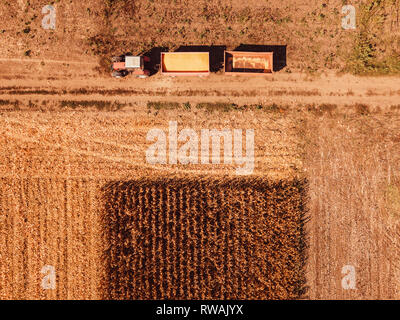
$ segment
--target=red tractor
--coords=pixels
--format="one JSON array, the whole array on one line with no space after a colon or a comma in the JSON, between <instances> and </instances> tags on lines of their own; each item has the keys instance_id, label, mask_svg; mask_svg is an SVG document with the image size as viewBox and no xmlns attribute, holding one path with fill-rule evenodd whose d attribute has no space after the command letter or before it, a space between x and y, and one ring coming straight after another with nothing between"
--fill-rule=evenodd
<instances>
[{"instance_id":1,"label":"red tractor","mask_svg":"<svg viewBox=\"0 0 400 320\"><path fill-rule=\"evenodd\" d=\"M145 69L145 62L150 62L150 58L145 56L135 56L128 54L119 56L112 58L112 67L111 65L112 76L116 78L121 78L127 76L128 74L132 74L139 78L146 78L150 75L150 71Z\"/></svg>"}]
</instances>

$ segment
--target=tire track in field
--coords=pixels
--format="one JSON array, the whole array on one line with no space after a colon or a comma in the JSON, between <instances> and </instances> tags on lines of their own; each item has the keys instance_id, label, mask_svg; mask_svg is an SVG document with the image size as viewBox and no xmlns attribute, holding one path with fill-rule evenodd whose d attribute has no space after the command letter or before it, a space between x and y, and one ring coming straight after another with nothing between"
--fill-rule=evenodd
<instances>
[{"instance_id":1,"label":"tire track in field","mask_svg":"<svg viewBox=\"0 0 400 320\"><path fill-rule=\"evenodd\" d=\"M179 167L174 169L150 165L146 163L145 159L138 158L135 154L133 160L131 153L127 154L132 160L127 159L123 157L109 156L103 153L67 147L61 144L45 142L46 145L50 146L54 149L63 148L65 157L71 151L76 154L96 157L107 161L118 162L136 166L142 168L144 167L164 171L178 170L187 173L197 173L214 174L218 171L230 171L235 170L236 166L232 165L209 170L201 169L194 169ZM289 162L282 166L280 159L285 158L292 157L296 158L297 153L290 152L286 152L286 147L280 150L281 152L277 153L278 149L274 147L275 153L266 153L265 146L259 148L258 153L263 153L262 157L256 155L255 159L257 166L268 168L268 171L280 171L290 169L292 165ZM92 142L99 144L121 149L131 150L135 152L144 152L144 149L133 145L122 144L116 141L112 141L108 142L103 139L98 139L84 133L82 135L79 131L78 137L82 139L91 147ZM27 119L23 121L18 120L13 118L7 117L5 122L8 126L10 123L19 125L24 130L31 129L45 133L57 129L49 125L40 124L38 128L32 120ZM27 142L40 144L39 140L34 140L22 135L20 137ZM76 132L68 132L64 131L63 134L70 138L75 138ZM135 127L134 131L138 130L142 131L147 129L140 127ZM12 132L11 137L16 134ZM78 144L83 143L79 140ZM115 152L119 154L123 152ZM16 131L13 127L13 132Z\"/></svg>"},{"instance_id":2,"label":"tire track in field","mask_svg":"<svg viewBox=\"0 0 400 320\"><path fill-rule=\"evenodd\" d=\"M164 171L171 174L171 171L176 171L182 174L188 173L195 174L210 174L214 175L219 174L226 174L226 172L221 172L221 170L188 169L165 167L161 167L144 163L138 164L121 157L109 156L100 153L87 151L69 147L64 146L58 143L49 143L41 141L18 134L12 134L3 132L3 136L4 135L10 138L22 141L28 143L32 143L46 146L51 148L62 149L67 152L86 156L93 157L112 162L123 163L130 165L136 166L140 169L146 168L159 171ZM233 170L228 170L229 173Z\"/></svg>"}]
</instances>

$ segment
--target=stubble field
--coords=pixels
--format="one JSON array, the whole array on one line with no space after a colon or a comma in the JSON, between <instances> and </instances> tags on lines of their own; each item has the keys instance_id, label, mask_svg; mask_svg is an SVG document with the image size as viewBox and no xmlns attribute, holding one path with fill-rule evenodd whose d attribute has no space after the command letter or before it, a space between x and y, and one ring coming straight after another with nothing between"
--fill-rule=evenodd
<instances>
[{"instance_id":1,"label":"stubble field","mask_svg":"<svg viewBox=\"0 0 400 320\"><path fill-rule=\"evenodd\" d=\"M0 261L0 299L64 299L221 297L335 299L400 299L400 281L400 86L397 78L389 75L398 73L399 1L363 1L355 3L360 29L345 32L340 26L342 1L323 2L319 1L162 1L55 1L58 25L54 31L41 28L41 1L2 1L0 5L0 136ZM109 79L109 56L130 51L135 54L144 53L157 58L161 50L176 51L181 46L206 46L217 54L224 49L237 49L244 45L266 46L277 51L276 74L263 78L231 77L215 72L206 79L172 79L156 74L148 79ZM168 121L177 121L178 129L255 129L255 169L249 179L255 185L261 180L270 198L251 188L239 189L246 179L225 189L220 187L221 181L235 181L235 165L151 165L146 160L147 132L154 127L168 131ZM269 186L289 185L294 181L304 181L305 198L292 193L302 203L293 220L283 220L290 242L270 221L280 214L290 216L288 207L268 216L265 203L278 200ZM278 245L291 246L290 262L281 277L277 271L280 260L266 260L263 253L274 247L273 254L281 254ZM167 202L153 200L142 183L147 182L164 193L166 180L176 187ZM243 292L230 280L249 266L239 264L247 258L254 266L253 278L241 279L249 286ZM52 290L43 290L41 269L46 265L55 266L57 286ZM355 266L356 289L344 290L342 268L347 265ZM190 189L202 179L212 187L200 189L209 195L209 201ZM130 225L110 224L110 219L126 215ZM148 260L156 271L144 267L138 276L133 270ZM250 194L263 209L257 210L242 193ZM224 260L218 255L231 247L237 249ZM151 240L168 237L167 249L159 250L162 243ZM233 194L241 193L240 204L225 192L231 188ZM231 211L220 209L215 202L224 199ZM135 197L142 199L146 205L132 208ZM304 239L306 256L299 258L299 247ZM180 283L175 287L164 281L168 276ZM214 72L220 67L218 58L210 64ZM136 219L134 212L145 212L148 216ZM111 195L124 198L122 203L113 202ZM181 198L184 193L189 205L183 208ZM340 73L344 71L367 75L363 77ZM201 251L196 245L199 240L208 250ZM251 232L242 229L242 222L251 226ZM122 251L122 261L111 262ZM307 219L305 225L299 224L301 214ZM213 281L209 275L225 273ZM196 230L191 241L184 236ZM109 280L122 274L121 282ZM139 289L134 295L130 281ZM216 243L206 242L206 233ZM188 267L197 274L193 279Z\"/></svg>"},{"instance_id":2,"label":"stubble field","mask_svg":"<svg viewBox=\"0 0 400 320\"><path fill-rule=\"evenodd\" d=\"M114 111L4 112L2 119L2 184L1 211L2 235L1 256L7 263L3 264L1 298L76 298L82 299L108 297L104 282L108 273L103 257L108 244L104 238L104 230L111 227L104 223L104 202L101 189L110 182L166 178L183 179L199 176L224 179L234 178L234 167L223 165L198 166L168 165L145 165L146 133L149 128L168 129L168 119L178 118L178 128L183 128L185 124L193 128L223 128L226 123L236 122L236 127L244 129L254 125L256 132L255 170L253 176L277 182L299 178L308 180L308 221L304 227L307 241L306 290L305 298L398 298L399 258L397 253L399 225L396 192L399 181L399 136L395 128L399 126L400 117L396 111L363 115L355 112L320 112L304 110L273 111L257 110L251 111L153 110L144 107L142 111ZM41 268L45 265L54 265L57 271L57 290L41 290ZM343 265L354 265L357 271L357 290L343 291L341 284ZM147 122L149 127L140 127Z\"/></svg>"}]
</instances>

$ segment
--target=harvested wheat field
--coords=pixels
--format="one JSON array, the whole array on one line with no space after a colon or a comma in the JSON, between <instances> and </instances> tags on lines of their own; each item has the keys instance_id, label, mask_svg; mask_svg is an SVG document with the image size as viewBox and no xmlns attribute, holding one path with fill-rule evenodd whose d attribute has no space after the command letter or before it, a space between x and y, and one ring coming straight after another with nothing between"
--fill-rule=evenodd
<instances>
[{"instance_id":1,"label":"harvested wheat field","mask_svg":"<svg viewBox=\"0 0 400 320\"><path fill-rule=\"evenodd\" d=\"M97 299L101 298L98 279L102 277L102 265L99 258L102 253L100 237L102 231L97 220L97 207L99 182L88 179L64 179L55 177L49 178L4 178L0 180L1 192L0 201L1 219L0 252L1 256L0 287L0 299ZM56 272L56 286L54 290L43 290L41 285L44 275L40 272L45 265L50 265L54 267Z\"/></svg>"},{"instance_id":2,"label":"harvested wheat field","mask_svg":"<svg viewBox=\"0 0 400 320\"><path fill-rule=\"evenodd\" d=\"M311 217L309 225L310 245L308 265L309 275L310 297L318 298L334 297L340 299L399 299L400 258L399 254L400 242L399 196L400 184L400 118L398 114L381 114L339 117L322 117L308 121L304 132L313 132L314 141L307 146L305 169L309 178L310 212ZM353 265L357 271L357 290L343 290L341 283L342 276L341 272L344 265Z\"/></svg>"},{"instance_id":3,"label":"harvested wheat field","mask_svg":"<svg viewBox=\"0 0 400 320\"><path fill-rule=\"evenodd\" d=\"M169 298L173 299L192 298L295 298L328 299L399 298L399 222L398 207L400 140L396 128L400 127L400 116L397 110L374 110L358 106L351 108L319 107L234 109L223 111L215 109L188 109L168 104L169 108L125 107L118 111L90 111L84 107L54 111L3 111L1 118L1 194L0 199L1 225L0 252L2 261L0 294L2 299L14 299ZM222 163L218 165L146 164L146 132L153 127L167 130L170 119L178 119L178 128L219 128L230 127L255 129L255 165L253 174L239 179L235 173L236 166ZM341 286L343 265L354 265L358 284L355 290L344 290ZM57 287L53 290L43 290L41 267L52 264L56 271ZM246 290L240 291L237 283L231 283L237 273L251 265L233 264L244 259L252 263L249 278L240 280L249 284ZM286 208L305 207L295 215L285 209L281 211L267 203L280 203ZM292 262L283 269L276 269L277 255ZM303 233L298 229L300 217L308 211ZM291 181L307 181L298 194ZM207 245L211 251L199 253L198 241ZM285 189L295 198L279 198ZM224 199L230 210L215 205ZM305 258L300 252L302 240L306 243ZM174 261L167 270L163 256ZM166 277L176 280L177 286L171 286ZM242 230L240 222L247 223L250 229ZM154 268L143 267L143 261L149 262ZM274 252L270 260L262 252ZM223 253L230 247L236 248L227 255ZM118 219L125 219L118 230ZM165 202L159 200L168 195L170 199ZM271 281L279 278L274 288ZM254 203L265 209L260 212ZM142 273L136 275L138 264ZM183 259L194 254L193 260ZM288 220L278 218L285 215ZM193 270L193 281L189 270Z\"/></svg>"},{"instance_id":4,"label":"harvested wheat field","mask_svg":"<svg viewBox=\"0 0 400 320\"><path fill-rule=\"evenodd\" d=\"M254 175L275 181L297 177L298 168L301 164L300 143L295 134L295 124L283 117L281 113L270 113L260 110L255 113L269 115L266 119L254 120L251 112L244 117L242 112L229 112L209 111L200 109L191 111L177 110L156 110L145 107L133 110L107 111L93 111L81 109L44 112L30 111L1 113L1 156L2 195L0 204L2 239L0 250L1 257L8 263L3 264L1 294L2 299L22 298L31 299L87 299L108 297L113 284L103 285L109 275L103 255L109 244L103 237L106 231L114 226L104 223L104 211L103 188L112 181L129 181L133 179L175 176L179 178L202 174L210 178L235 176L236 165L221 164L217 165L156 165L146 164L146 149L150 144L146 139L146 134L149 129L156 127L168 130L168 119L178 119L178 129L189 125L193 128L224 128L227 122L236 123L237 127L247 129L251 120L264 133L254 138L256 142ZM57 286L55 290L42 290L40 269L46 265L52 265L56 268ZM286 297L294 297L293 287ZM268 177L261 169L269 167ZM214 113L220 114L219 119L209 116ZM143 292L142 298L148 297L149 292ZM286 127L286 132L282 132L279 128Z\"/></svg>"}]
</instances>

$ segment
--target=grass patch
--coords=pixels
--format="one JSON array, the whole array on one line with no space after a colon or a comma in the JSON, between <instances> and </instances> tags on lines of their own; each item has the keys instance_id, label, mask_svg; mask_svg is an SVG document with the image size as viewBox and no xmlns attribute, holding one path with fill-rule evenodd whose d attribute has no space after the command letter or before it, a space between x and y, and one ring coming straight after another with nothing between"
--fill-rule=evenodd
<instances>
[{"instance_id":1,"label":"grass patch","mask_svg":"<svg viewBox=\"0 0 400 320\"><path fill-rule=\"evenodd\" d=\"M332 115L337 108L337 105L335 104L323 104L317 105L313 104L307 106L307 111L308 111L316 115L321 116L325 114L327 114Z\"/></svg>"},{"instance_id":2,"label":"grass patch","mask_svg":"<svg viewBox=\"0 0 400 320\"><path fill-rule=\"evenodd\" d=\"M370 110L369 106L368 106L364 104L356 104L354 105L355 111L356 113L360 115L368 115L370 114Z\"/></svg>"},{"instance_id":3,"label":"grass patch","mask_svg":"<svg viewBox=\"0 0 400 320\"><path fill-rule=\"evenodd\" d=\"M239 108L237 104L231 103L215 102L217 103L200 103L196 105L196 108L199 109L205 109L209 112L219 111L228 112L233 110L237 110Z\"/></svg>"},{"instance_id":4,"label":"grass patch","mask_svg":"<svg viewBox=\"0 0 400 320\"><path fill-rule=\"evenodd\" d=\"M359 30L354 39L354 47L352 52L346 63L346 70L357 75L375 75L400 74L400 58L399 54L392 50L387 50L382 44L381 36L385 33L384 27L386 12L386 0L371 0L366 3L360 4L359 11L358 24L357 29Z\"/></svg>"},{"instance_id":5,"label":"grass patch","mask_svg":"<svg viewBox=\"0 0 400 320\"><path fill-rule=\"evenodd\" d=\"M154 109L159 110L163 109L166 110L172 110L180 108L180 103L176 102L166 102L156 101L152 101L147 103L147 107L150 109Z\"/></svg>"},{"instance_id":6,"label":"grass patch","mask_svg":"<svg viewBox=\"0 0 400 320\"><path fill-rule=\"evenodd\" d=\"M84 108L94 107L98 110L101 111L116 111L127 105L117 102L106 101L92 100L83 100L79 101L69 100L62 100L60 103L61 108L73 108L71 109Z\"/></svg>"},{"instance_id":7,"label":"grass patch","mask_svg":"<svg viewBox=\"0 0 400 320\"><path fill-rule=\"evenodd\" d=\"M287 106L279 105L275 103L270 104L265 106L263 105L256 105L256 109L258 109L263 110L267 112L278 113L284 113L290 108Z\"/></svg>"},{"instance_id":8,"label":"grass patch","mask_svg":"<svg viewBox=\"0 0 400 320\"><path fill-rule=\"evenodd\" d=\"M12 100L6 100L0 99L0 106L10 106L12 105L16 107L20 105L20 101L18 100L10 101Z\"/></svg>"},{"instance_id":9,"label":"grass patch","mask_svg":"<svg viewBox=\"0 0 400 320\"><path fill-rule=\"evenodd\" d=\"M35 90L11 90L8 92L6 93L13 95L29 95L33 94L44 95L55 95L60 94L60 92L55 90L48 90L42 89L39 89Z\"/></svg>"}]
</instances>

